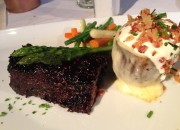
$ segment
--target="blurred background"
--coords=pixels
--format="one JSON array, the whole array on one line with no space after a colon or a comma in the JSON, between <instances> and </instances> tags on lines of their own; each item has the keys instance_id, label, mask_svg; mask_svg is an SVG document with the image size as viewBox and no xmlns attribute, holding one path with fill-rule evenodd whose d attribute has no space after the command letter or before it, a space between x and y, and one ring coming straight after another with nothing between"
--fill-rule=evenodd
<instances>
[{"instance_id":1,"label":"blurred background","mask_svg":"<svg viewBox=\"0 0 180 130\"><path fill-rule=\"evenodd\" d=\"M111 15L119 15L134 14L138 14L141 9L148 8L152 10L155 9L159 12L176 12L180 10L180 0L94 0L94 6L91 8L84 8L80 7L77 3L77 0L38 0L40 1L40 5L29 11L27 11L19 13L15 13L6 11L6 5L4 4L4 0L0 0L0 27L1 29L6 28L11 28L30 25L46 23L52 22L56 22L68 20L79 19L84 18L103 17L107 17ZM8 0L13 3L13 1L24 1L23 6L31 6L33 5L27 4L28 2L33 0Z\"/></svg>"}]
</instances>

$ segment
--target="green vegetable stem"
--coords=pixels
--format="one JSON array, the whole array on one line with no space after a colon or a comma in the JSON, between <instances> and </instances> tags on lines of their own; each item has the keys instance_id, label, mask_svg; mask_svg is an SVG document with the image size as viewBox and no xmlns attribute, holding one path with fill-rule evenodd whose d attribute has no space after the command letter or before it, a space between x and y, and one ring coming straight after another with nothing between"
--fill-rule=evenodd
<instances>
[{"instance_id":1,"label":"green vegetable stem","mask_svg":"<svg viewBox=\"0 0 180 130\"><path fill-rule=\"evenodd\" d=\"M72 38L65 41L65 45L68 45L74 42L78 41L82 41L82 39L88 39L90 37L89 33L91 29L95 28L95 27L97 23L95 20L94 22L90 24L90 25L86 27L84 31L78 35Z\"/></svg>"},{"instance_id":2,"label":"green vegetable stem","mask_svg":"<svg viewBox=\"0 0 180 130\"><path fill-rule=\"evenodd\" d=\"M82 56L89 53L94 53L106 51L110 51L112 48L112 46L108 46L97 48L90 48L76 47L72 48L64 47L54 47L36 46L23 46L23 47L15 51L10 55L13 57L19 57L20 59L17 64L24 64L41 63L55 65L63 63L61 62L64 61L69 61L77 57Z\"/></svg>"}]
</instances>

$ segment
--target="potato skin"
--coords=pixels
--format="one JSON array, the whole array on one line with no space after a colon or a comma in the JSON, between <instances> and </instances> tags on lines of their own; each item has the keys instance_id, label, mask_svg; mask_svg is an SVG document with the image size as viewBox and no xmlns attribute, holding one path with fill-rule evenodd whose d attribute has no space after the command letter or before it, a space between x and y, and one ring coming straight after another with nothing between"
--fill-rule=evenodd
<instances>
[{"instance_id":1,"label":"potato skin","mask_svg":"<svg viewBox=\"0 0 180 130\"><path fill-rule=\"evenodd\" d=\"M146 57L141 57L134 54L127 49L120 45L124 43L118 43L119 41L115 38L119 38L117 37L115 37L112 51L113 69L118 79L120 79L124 81L128 84L143 87L147 86L156 82L160 82L160 74L158 70L156 68L154 64L151 60Z\"/></svg>"}]
</instances>

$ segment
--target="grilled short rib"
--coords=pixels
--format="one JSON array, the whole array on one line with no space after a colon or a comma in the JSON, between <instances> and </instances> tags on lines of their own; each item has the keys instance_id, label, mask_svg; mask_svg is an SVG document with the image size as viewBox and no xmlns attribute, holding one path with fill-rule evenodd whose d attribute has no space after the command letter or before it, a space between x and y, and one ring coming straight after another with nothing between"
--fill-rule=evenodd
<instances>
[{"instance_id":1,"label":"grilled short rib","mask_svg":"<svg viewBox=\"0 0 180 130\"><path fill-rule=\"evenodd\" d=\"M9 61L8 70L10 74L10 85L15 92L21 95L30 96L34 96L39 97L45 100L53 103L58 104L63 107L68 108L68 111L86 113L90 113L93 105L96 99L99 86L102 81L102 76L104 69L107 65L109 58L107 55L104 55L104 52L98 53L88 54L75 58L70 61L65 61L60 64L51 65L42 63L22 64L18 64L18 61L23 57L16 57L10 56Z\"/></svg>"}]
</instances>

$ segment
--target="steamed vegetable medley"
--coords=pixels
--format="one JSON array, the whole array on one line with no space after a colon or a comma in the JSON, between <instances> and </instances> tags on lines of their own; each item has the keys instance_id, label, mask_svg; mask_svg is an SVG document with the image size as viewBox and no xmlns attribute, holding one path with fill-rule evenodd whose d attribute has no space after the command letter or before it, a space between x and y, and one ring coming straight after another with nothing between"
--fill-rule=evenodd
<instances>
[{"instance_id":1,"label":"steamed vegetable medley","mask_svg":"<svg viewBox=\"0 0 180 130\"><path fill-rule=\"evenodd\" d=\"M116 32L120 27L120 25L116 25L114 22L112 17L110 17L104 24L97 26L97 21L91 22L93 23L87 23L86 25L86 22L83 18L80 22L81 24L81 29L79 32L77 28L71 28L70 32L66 32L64 36L69 40L67 40L65 41L65 45L74 44L74 47L85 47L96 48L104 46L112 46L113 42L113 39L116 33Z\"/></svg>"}]
</instances>

